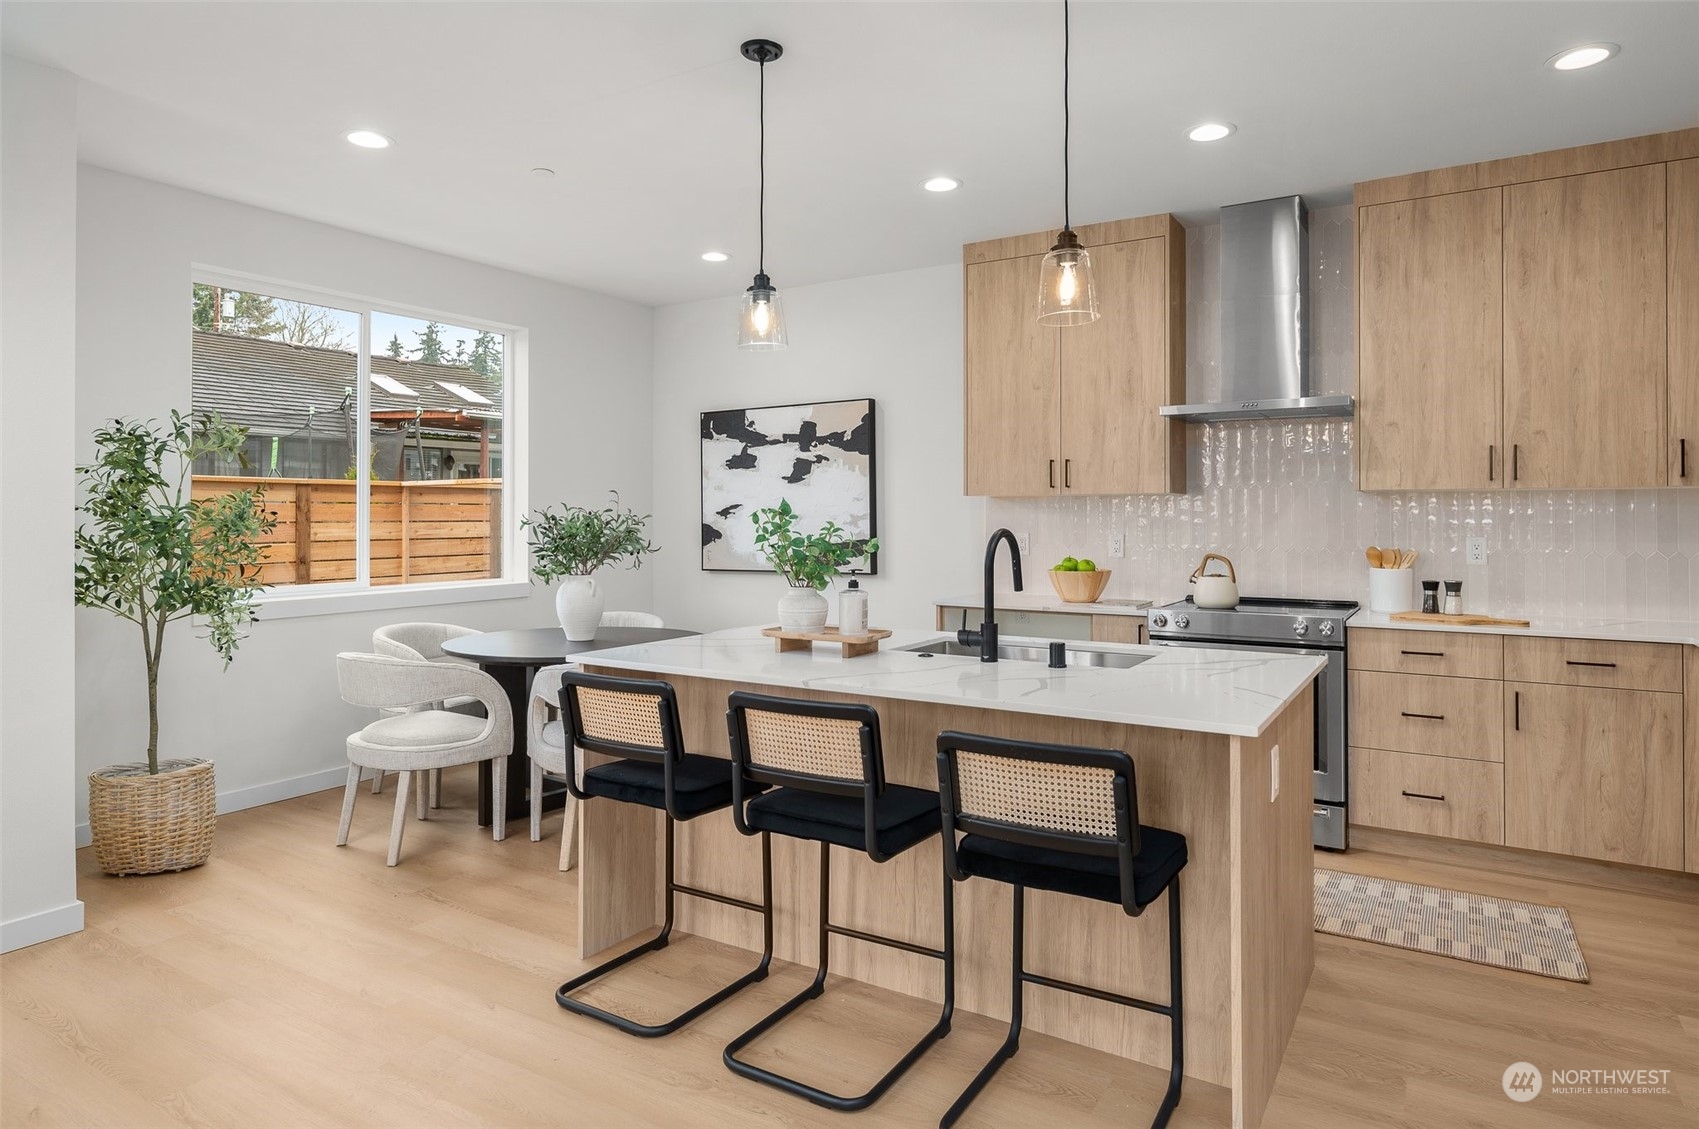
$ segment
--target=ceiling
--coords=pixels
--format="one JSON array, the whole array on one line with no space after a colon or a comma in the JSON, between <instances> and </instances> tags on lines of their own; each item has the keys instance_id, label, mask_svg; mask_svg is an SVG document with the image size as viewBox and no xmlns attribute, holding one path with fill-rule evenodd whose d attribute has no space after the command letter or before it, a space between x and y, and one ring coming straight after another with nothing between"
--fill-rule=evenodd
<instances>
[{"instance_id":1,"label":"ceiling","mask_svg":"<svg viewBox=\"0 0 1699 1129\"><path fill-rule=\"evenodd\" d=\"M784 43L785 57L768 68L768 270L779 287L955 262L962 242L1055 226L1061 217L1061 5L1052 3L789 3L3 3L0 48L80 76L79 149L85 162L656 305L738 292L756 268L756 68L737 53L741 40L762 35ZM1346 201L1355 180L1699 124L1699 3L1075 3L1073 11L1073 218L1081 223L1171 210L1196 223L1224 204L1299 191L1321 204ZM1594 69L1561 74L1543 65L1558 50L1602 39L1622 45L1620 56ZM1218 144L1191 143L1184 132L1205 119L1236 122L1239 132ZM387 151L355 150L340 135L355 126L383 131L397 142ZM924 193L918 182L940 172L964 181L954 194ZM707 249L728 251L729 263L700 262Z\"/></svg>"}]
</instances>

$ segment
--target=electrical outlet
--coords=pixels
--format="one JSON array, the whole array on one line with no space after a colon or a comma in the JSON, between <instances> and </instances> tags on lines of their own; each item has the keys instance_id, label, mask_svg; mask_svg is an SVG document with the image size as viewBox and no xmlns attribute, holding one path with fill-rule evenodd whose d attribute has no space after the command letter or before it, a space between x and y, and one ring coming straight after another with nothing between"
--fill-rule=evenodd
<instances>
[{"instance_id":1,"label":"electrical outlet","mask_svg":"<svg viewBox=\"0 0 1699 1129\"><path fill-rule=\"evenodd\" d=\"M1270 770L1271 774L1269 803L1274 803L1278 798L1280 790L1280 746L1276 744L1270 747Z\"/></svg>"},{"instance_id":2,"label":"electrical outlet","mask_svg":"<svg viewBox=\"0 0 1699 1129\"><path fill-rule=\"evenodd\" d=\"M1466 560L1468 564L1474 565L1485 564L1488 556L1486 537L1468 537L1466 541Z\"/></svg>"},{"instance_id":3,"label":"electrical outlet","mask_svg":"<svg viewBox=\"0 0 1699 1129\"><path fill-rule=\"evenodd\" d=\"M1016 533L1016 542L1023 556L1029 554L1030 550L1030 542L1028 534L1024 532Z\"/></svg>"},{"instance_id":4,"label":"electrical outlet","mask_svg":"<svg viewBox=\"0 0 1699 1129\"><path fill-rule=\"evenodd\" d=\"M1112 559L1120 559L1124 558L1125 552L1125 538L1124 534L1118 533L1112 536L1110 543L1109 557Z\"/></svg>"}]
</instances>

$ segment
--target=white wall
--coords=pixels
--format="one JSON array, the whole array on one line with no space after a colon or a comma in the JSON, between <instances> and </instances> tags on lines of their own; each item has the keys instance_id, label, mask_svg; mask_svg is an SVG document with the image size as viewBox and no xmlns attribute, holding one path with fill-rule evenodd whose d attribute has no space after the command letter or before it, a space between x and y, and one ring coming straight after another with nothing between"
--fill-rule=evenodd
<instances>
[{"instance_id":1,"label":"white wall","mask_svg":"<svg viewBox=\"0 0 1699 1129\"><path fill-rule=\"evenodd\" d=\"M613 487L633 506L647 508L652 497L650 438L652 311L647 307L115 173L84 166L77 193L76 455L92 454L91 429L112 416L163 417L172 407L189 408L191 397L189 302L191 262L526 327L529 331L529 502L532 507L555 501L600 502ZM168 633L162 678L161 754L214 756L223 811L336 784L345 771L344 738L370 718L338 699L333 658L338 650L367 649L374 626L416 618L488 629L553 623L551 591L539 585L519 599L267 621L256 623L229 670L185 622ZM145 753L145 686L135 628L95 610L76 613L77 775ZM645 609L651 605L651 571L608 574L609 606ZM70 462L68 452L31 464L59 470ZM63 590L70 563L54 556L57 586ZM68 495L53 511L69 511Z\"/></svg>"},{"instance_id":2,"label":"white wall","mask_svg":"<svg viewBox=\"0 0 1699 1129\"><path fill-rule=\"evenodd\" d=\"M983 501L962 496L962 320L960 266L953 265L783 290L791 346L775 353L751 353L735 348L737 296L667 307L655 311L654 424L656 535L666 550L654 565L656 610L672 624L703 629L772 622L783 584L770 574L707 573L700 570L700 411L868 397L876 399L877 516L881 553L879 576L867 579L872 622L881 626L931 626L933 600L978 590Z\"/></svg>"},{"instance_id":3,"label":"white wall","mask_svg":"<svg viewBox=\"0 0 1699 1129\"><path fill-rule=\"evenodd\" d=\"M76 897L73 846L73 710L75 691L71 581L73 418L75 358L76 154L76 89L71 76L6 56L0 62L0 410L0 740L0 952L82 929L83 907Z\"/></svg>"}]
</instances>

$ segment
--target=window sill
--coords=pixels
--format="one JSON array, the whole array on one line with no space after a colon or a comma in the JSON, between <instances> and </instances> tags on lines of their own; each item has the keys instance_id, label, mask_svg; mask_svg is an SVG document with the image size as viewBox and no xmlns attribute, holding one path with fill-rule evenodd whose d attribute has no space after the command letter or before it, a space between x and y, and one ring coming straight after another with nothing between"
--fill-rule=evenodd
<instances>
[{"instance_id":1,"label":"window sill","mask_svg":"<svg viewBox=\"0 0 1699 1129\"><path fill-rule=\"evenodd\" d=\"M329 592L283 589L261 595L256 600L257 615L262 621L355 612L526 598L535 590L529 581L502 579L482 581L461 581L443 584L390 585L370 588Z\"/></svg>"}]
</instances>

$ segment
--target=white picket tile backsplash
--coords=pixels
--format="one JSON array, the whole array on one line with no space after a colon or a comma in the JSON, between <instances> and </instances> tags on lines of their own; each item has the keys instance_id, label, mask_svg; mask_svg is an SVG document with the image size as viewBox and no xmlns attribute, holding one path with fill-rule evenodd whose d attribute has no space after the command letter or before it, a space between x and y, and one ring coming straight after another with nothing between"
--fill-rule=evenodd
<instances>
[{"instance_id":1,"label":"white picket tile backsplash","mask_svg":"<svg viewBox=\"0 0 1699 1129\"><path fill-rule=\"evenodd\" d=\"M1699 490L1366 494L1355 491L1354 421L1330 419L1207 424L1190 429L1187 494L987 501L987 531L1004 525L1029 538L1033 576L1065 555L1088 556L1115 572L1106 596L1168 600L1185 595L1185 580L1206 550L1222 553L1235 561L1244 593L1367 600L1365 549L1369 544L1419 549L1418 579L1463 579L1469 609L1520 616L1699 619ZM1351 207L1312 211L1310 224L1312 366L1320 392L1353 392ZM1219 388L1219 227L1209 225L1188 231L1188 400L1212 400ZM1487 540L1487 565L1465 565L1466 539L1477 535ZM1110 540L1118 533L1126 537L1125 559L1109 559Z\"/></svg>"}]
</instances>

